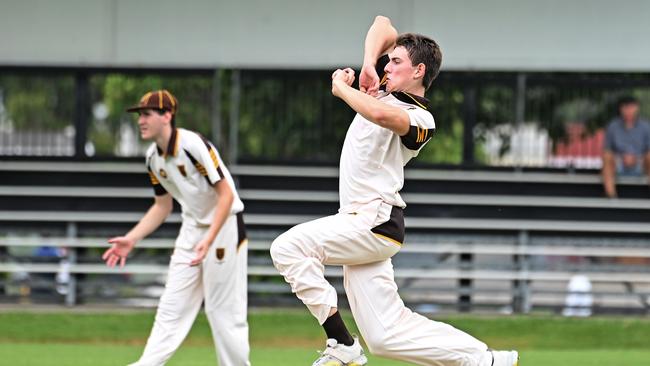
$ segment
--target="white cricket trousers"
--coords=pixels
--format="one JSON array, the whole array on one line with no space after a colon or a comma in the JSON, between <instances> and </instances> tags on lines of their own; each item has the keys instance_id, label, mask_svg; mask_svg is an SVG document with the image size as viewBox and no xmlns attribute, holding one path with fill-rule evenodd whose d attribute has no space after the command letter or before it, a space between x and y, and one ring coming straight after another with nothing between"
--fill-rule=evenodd
<instances>
[{"instance_id":1,"label":"white cricket trousers","mask_svg":"<svg viewBox=\"0 0 650 366\"><path fill-rule=\"evenodd\" d=\"M190 261L197 256L193 249L182 249L199 242L207 232L208 227L198 227L183 224L170 263L167 281L158 306L153 327L141 358L132 365L143 366L151 366L164 365L178 348L188 333L203 302L212 333L220 366L243 366L250 365L247 314L247 248L241 213L238 226L238 216L232 215L225 221L201 266L189 266Z\"/></svg>"},{"instance_id":2,"label":"white cricket trousers","mask_svg":"<svg viewBox=\"0 0 650 366\"><path fill-rule=\"evenodd\" d=\"M403 232L403 216L390 214L396 211L389 205L380 201L374 201L351 213L341 213L298 225L278 237L272 244L271 255L275 266L291 286L292 290L322 325L327 319L330 309L337 306L337 293L324 276L324 265L342 265L344 272L344 285L354 319L371 353L380 356L422 365L449 366L490 366L492 359L484 343L465 333L447 324L433 321L406 308L397 291L391 259L400 249L399 241L391 239L389 233L377 234L377 227L399 228Z\"/></svg>"}]
</instances>

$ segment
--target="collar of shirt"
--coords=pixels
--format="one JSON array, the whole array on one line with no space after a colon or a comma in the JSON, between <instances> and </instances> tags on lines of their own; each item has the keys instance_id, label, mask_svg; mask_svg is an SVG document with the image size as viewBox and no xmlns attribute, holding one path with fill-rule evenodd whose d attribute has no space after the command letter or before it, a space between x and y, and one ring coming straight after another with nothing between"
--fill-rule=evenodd
<instances>
[{"instance_id":1,"label":"collar of shirt","mask_svg":"<svg viewBox=\"0 0 650 366\"><path fill-rule=\"evenodd\" d=\"M177 128L173 128L172 131L170 138L168 142L167 149L165 153L163 155L163 152L161 148L156 145L156 148L159 156L162 156L161 155L165 158L169 156L176 156L178 152L178 135Z\"/></svg>"},{"instance_id":2,"label":"collar of shirt","mask_svg":"<svg viewBox=\"0 0 650 366\"><path fill-rule=\"evenodd\" d=\"M402 102L413 105L417 106L427 111L429 105L429 101L427 98L419 96L406 92L392 92L391 95ZM388 96L388 93L384 94Z\"/></svg>"}]
</instances>

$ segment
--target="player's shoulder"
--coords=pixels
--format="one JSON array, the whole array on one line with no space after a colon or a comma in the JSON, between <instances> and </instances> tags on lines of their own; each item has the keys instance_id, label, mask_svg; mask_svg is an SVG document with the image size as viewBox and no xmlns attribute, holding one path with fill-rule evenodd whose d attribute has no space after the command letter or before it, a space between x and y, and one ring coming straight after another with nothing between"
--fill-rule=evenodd
<instances>
[{"instance_id":1,"label":"player's shoulder","mask_svg":"<svg viewBox=\"0 0 650 366\"><path fill-rule=\"evenodd\" d=\"M427 125L431 125L432 129L434 126L434 121L433 116L429 110L429 101L427 98L410 93L404 92L394 92L387 98L387 102L395 105L405 110L410 114L416 116Z\"/></svg>"},{"instance_id":2,"label":"player's shoulder","mask_svg":"<svg viewBox=\"0 0 650 366\"><path fill-rule=\"evenodd\" d=\"M145 155L145 165L149 168L151 165L156 156L158 156L157 149L158 149L155 143L151 143L149 147L147 149Z\"/></svg>"},{"instance_id":3,"label":"player's shoulder","mask_svg":"<svg viewBox=\"0 0 650 366\"><path fill-rule=\"evenodd\" d=\"M419 106L415 106L408 109L407 112L417 119L418 124L422 127L425 127L431 129L435 129L435 120L432 113L426 107L426 109Z\"/></svg>"},{"instance_id":4,"label":"player's shoulder","mask_svg":"<svg viewBox=\"0 0 650 366\"><path fill-rule=\"evenodd\" d=\"M177 135L179 139L181 146L186 147L191 147L204 146L204 140L197 132L190 130L182 128L177 128Z\"/></svg>"},{"instance_id":5,"label":"player's shoulder","mask_svg":"<svg viewBox=\"0 0 650 366\"><path fill-rule=\"evenodd\" d=\"M432 113L428 108L426 109L420 107L417 107L410 109L411 113L417 114L419 116L424 119L428 120L432 123L434 122L434 118Z\"/></svg>"},{"instance_id":6,"label":"player's shoulder","mask_svg":"<svg viewBox=\"0 0 650 366\"><path fill-rule=\"evenodd\" d=\"M157 151L157 147L155 143L151 143L147 149L145 155L145 156L147 160L148 161L156 155Z\"/></svg>"}]
</instances>

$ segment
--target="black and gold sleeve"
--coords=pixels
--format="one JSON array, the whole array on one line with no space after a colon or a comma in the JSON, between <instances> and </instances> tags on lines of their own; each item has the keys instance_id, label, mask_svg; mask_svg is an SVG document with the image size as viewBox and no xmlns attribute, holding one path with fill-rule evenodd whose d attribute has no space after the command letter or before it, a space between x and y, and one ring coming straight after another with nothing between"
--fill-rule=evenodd
<instances>
[{"instance_id":1,"label":"black and gold sleeve","mask_svg":"<svg viewBox=\"0 0 650 366\"><path fill-rule=\"evenodd\" d=\"M413 150L419 150L432 136L436 128L429 129L411 125L407 134L400 136L403 145L405 145L408 149Z\"/></svg>"}]
</instances>

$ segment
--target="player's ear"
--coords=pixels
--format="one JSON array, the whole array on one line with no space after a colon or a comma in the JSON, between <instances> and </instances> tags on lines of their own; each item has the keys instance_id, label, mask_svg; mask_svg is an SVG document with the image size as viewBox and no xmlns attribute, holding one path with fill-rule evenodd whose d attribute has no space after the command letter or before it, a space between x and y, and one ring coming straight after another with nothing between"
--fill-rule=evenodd
<instances>
[{"instance_id":1,"label":"player's ear","mask_svg":"<svg viewBox=\"0 0 650 366\"><path fill-rule=\"evenodd\" d=\"M170 122L171 122L172 118L172 116L173 116L171 112L167 110L165 110L164 115L165 119Z\"/></svg>"},{"instance_id":2,"label":"player's ear","mask_svg":"<svg viewBox=\"0 0 650 366\"><path fill-rule=\"evenodd\" d=\"M427 67L423 64L425 63L419 63L416 67L416 69L414 75L415 78L423 78L425 74L426 68Z\"/></svg>"}]
</instances>

